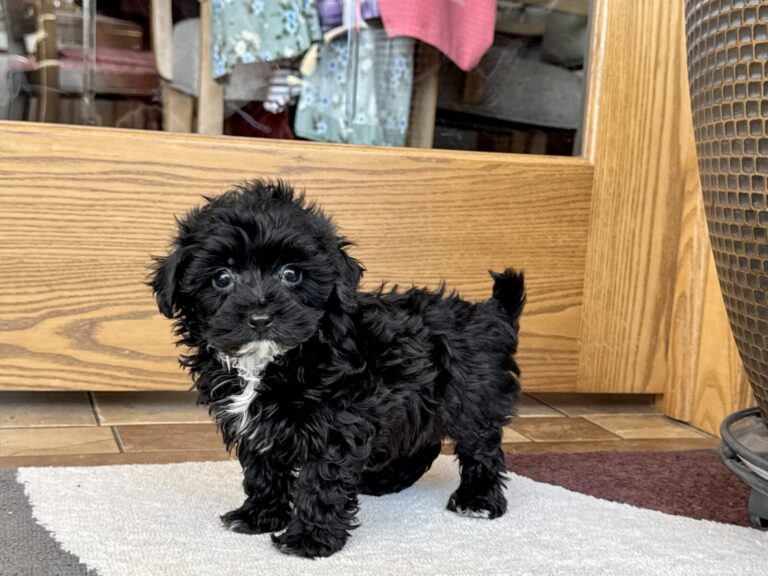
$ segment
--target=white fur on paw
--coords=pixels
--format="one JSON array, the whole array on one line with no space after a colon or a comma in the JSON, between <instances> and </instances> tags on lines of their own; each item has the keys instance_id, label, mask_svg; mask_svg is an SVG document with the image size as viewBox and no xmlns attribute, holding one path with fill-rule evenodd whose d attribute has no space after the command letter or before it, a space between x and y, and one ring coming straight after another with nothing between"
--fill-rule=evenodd
<instances>
[{"instance_id":1,"label":"white fur on paw","mask_svg":"<svg viewBox=\"0 0 768 576\"><path fill-rule=\"evenodd\" d=\"M487 510L476 510L468 509L457 507L455 511L458 514L465 517L475 518L490 519L490 512Z\"/></svg>"},{"instance_id":2,"label":"white fur on paw","mask_svg":"<svg viewBox=\"0 0 768 576\"><path fill-rule=\"evenodd\" d=\"M231 531L236 532L238 527L245 525L244 521L239 520L235 520L226 526L229 531Z\"/></svg>"}]
</instances>

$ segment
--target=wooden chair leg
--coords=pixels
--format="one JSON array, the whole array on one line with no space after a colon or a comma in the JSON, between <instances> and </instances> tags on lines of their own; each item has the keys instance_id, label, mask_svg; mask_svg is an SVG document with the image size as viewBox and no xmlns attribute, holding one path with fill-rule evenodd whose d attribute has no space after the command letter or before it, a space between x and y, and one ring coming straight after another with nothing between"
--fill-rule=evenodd
<instances>
[{"instance_id":1,"label":"wooden chair leg","mask_svg":"<svg viewBox=\"0 0 768 576\"><path fill-rule=\"evenodd\" d=\"M439 68L441 61L440 53L433 47L427 44L419 43L416 54L416 58L412 94L410 126L407 138L407 146L421 148L433 148L438 89Z\"/></svg>"},{"instance_id":2,"label":"wooden chair leg","mask_svg":"<svg viewBox=\"0 0 768 576\"><path fill-rule=\"evenodd\" d=\"M201 134L221 135L223 131L224 111L224 97L222 85L215 81L212 74L213 68L211 49L211 0L201 0L200 5L200 81L197 111L197 132Z\"/></svg>"},{"instance_id":3,"label":"wooden chair leg","mask_svg":"<svg viewBox=\"0 0 768 576\"><path fill-rule=\"evenodd\" d=\"M193 123L194 97L178 90L167 84L162 84L162 90L163 126L164 131L174 132L189 133L193 132Z\"/></svg>"},{"instance_id":4,"label":"wooden chair leg","mask_svg":"<svg viewBox=\"0 0 768 576\"><path fill-rule=\"evenodd\" d=\"M43 0L35 5L38 37L36 54L38 68L35 75L39 90L37 105L37 121L58 123L59 117L60 94L59 89L59 68L58 51L56 43L57 28L55 14L55 6L52 0Z\"/></svg>"}]
</instances>

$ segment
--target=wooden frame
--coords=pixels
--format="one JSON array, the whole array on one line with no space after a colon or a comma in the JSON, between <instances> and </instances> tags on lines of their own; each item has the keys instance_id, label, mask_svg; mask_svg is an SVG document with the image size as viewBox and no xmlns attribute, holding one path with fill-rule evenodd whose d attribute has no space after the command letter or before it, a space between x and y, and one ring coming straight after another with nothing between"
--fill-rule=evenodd
<instances>
[{"instance_id":1,"label":"wooden frame","mask_svg":"<svg viewBox=\"0 0 768 576\"><path fill-rule=\"evenodd\" d=\"M596 2L592 19L593 31L589 105L584 140L585 155L595 167L581 337L581 346L577 390L583 391L663 393L668 359L666 346L670 336L674 279L683 196L681 186L685 173L679 138L687 117L679 102L687 90L683 37L683 2L667 0L605 0Z\"/></svg>"},{"instance_id":2,"label":"wooden frame","mask_svg":"<svg viewBox=\"0 0 768 576\"><path fill-rule=\"evenodd\" d=\"M594 29L591 52L596 73L589 76L592 94L610 89L610 96L588 110L584 153L595 165L596 181L593 196L591 236L586 275L578 387L579 391L644 392L659 394L658 406L666 414L716 434L724 416L753 402L729 326L717 280L704 217L688 92L683 1L597 1L592 19ZM632 118L619 129L613 119L631 109Z\"/></svg>"},{"instance_id":3,"label":"wooden frame","mask_svg":"<svg viewBox=\"0 0 768 576\"><path fill-rule=\"evenodd\" d=\"M42 143L39 125L5 123L0 125L0 166L6 173L0 204L0 249L6 279L0 301L0 388L182 389L189 383L176 366L168 322L157 314L144 281L152 254L163 253L173 228L173 216L200 202L200 197L253 176L255 160L262 175L285 176L321 201L358 245L354 252L368 267L366 286L373 287L383 280L434 285L443 276L470 298L486 298L491 285L486 271L514 264L526 268L530 293L522 354L528 384L542 390L569 390L576 376L582 283L589 218L589 195L593 172L584 160L415 150L406 151L323 144L257 141L163 134L57 126L46 127Z\"/></svg>"},{"instance_id":4,"label":"wooden frame","mask_svg":"<svg viewBox=\"0 0 768 576\"><path fill-rule=\"evenodd\" d=\"M172 14L172 4L170 0L151 0L151 14L152 40L157 69L163 81L162 92L165 131L189 133L194 129L197 133L214 135L223 134L224 116L224 91L222 85L215 81L212 76L211 36L210 32L211 4L210 0L200 0L200 11L201 29L199 49L200 70L197 97L190 95L175 88L171 84L173 77L173 61L172 38L173 31Z\"/></svg>"},{"instance_id":5,"label":"wooden frame","mask_svg":"<svg viewBox=\"0 0 768 576\"><path fill-rule=\"evenodd\" d=\"M699 410L698 396L712 394L707 369L687 370L696 361L709 365L704 353L715 348L729 359L728 368L716 370L715 384L729 408L744 401L737 360L722 342L728 332L706 262L701 223L693 218L697 188L686 83L682 0L595 0L592 18L593 31L582 159L409 149L387 149L8 123L0 123L0 248L5 281L0 297L0 389L183 389L189 382L175 364L168 323L157 314L143 281L150 254L162 253L173 228L172 216L199 202L200 197L254 175L288 178L333 212L345 233L358 242L355 252L368 266L367 287L383 280L432 285L442 276L469 298L486 298L490 285L485 270L514 264L526 269L531 294L523 325L521 356L526 390L665 394L667 413L690 420ZM699 319L718 329L698 339Z\"/></svg>"},{"instance_id":6,"label":"wooden frame","mask_svg":"<svg viewBox=\"0 0 768 576\"><path fill-rule=\"evenodd\" d=\"M56 43L56 22L54 1L50 0L39 0L33 3L37 25L39 37L36 49L37 68L35 72L36 82L41 88L38 98L37 117L42 122L54 122L58 118L60 98L59 83L60 68L58 50Z\"/></svg>"}]
</instances>

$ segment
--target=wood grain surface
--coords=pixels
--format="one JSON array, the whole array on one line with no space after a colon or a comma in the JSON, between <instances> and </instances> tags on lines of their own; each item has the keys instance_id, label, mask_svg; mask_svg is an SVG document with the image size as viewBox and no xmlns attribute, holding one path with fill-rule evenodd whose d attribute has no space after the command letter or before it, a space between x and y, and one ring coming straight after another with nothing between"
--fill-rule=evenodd
<instances>
[{"instance_id":1,"label":"wood grain surface","mask_svg":"<svg viewBox=\"0 0 768 576\"><path fill-rule=\"evenodd\" d=\"M353 253L369 267L364 286L373 287L384 280L435 286L442 277L469 298L486 299L492 286L486 270L514 266L526 269L530 300L524 316L521 354L526 390L573 390L576 375L584 272L593 170L584 160L421 150L398 150L226 138L0 122L0 373L0 389L179 390L189 387L188 379L177 367L169 323L156 312L149 290L144 285L151 256L165 251L174 228L173 217L200 203L202 194L215 194L245 179L260 176L286 178L332 212L345 234L358 243Z\"/></svg>"},{"instance_id":2,"label":"wood grain surface","mask_svg":"<svg viewBox=\"0 0 768 576\"><path fill-rule=\"evenodd\" d=\"M669 352L664 393L660 408L668 415L684 421L691 421L699 358L703 338L712 338L717 336L702 332L710 263L712 256L706 225L697 161L691 114L685 126L688 133L688 154L686 158L686 175L675 281L675 285L670 322ZM724 350L732 336L719 346Z\"/></svg>"},{"instance_id":3,"label":"wood grain surface","mask_svg":"<svg viewBox=\"0 0 768 576\"><path fill-rule=\"evenodd\" d=\"M693 176L686 187L686 198L675 286L667 379L661 409L668 415L714 434L718 434L720 423L730 413L754 404L749 385L730 327L718 281L707 229L698 171L696 167L695 148L691 132L692 157L689 166Z\"/></svg>"},{"instance_id":4,"label":"wood grain surface","mask_svg":"<svg viewBox=\"0 0 768 576\"><path fill-rule=\"evenodd\" d=\"M682 0L599 0L596 5L595 35L592 46L601 50L595 61L600 63L589 83L591 92L585 144L586 158L594 158L595 180L592 201L592 219L587 260L578 382L578 391L661 393L664 389L675 271L683 196L685 147L681 124L687 113L682 103L687 90L684 44Z\"/></svg>"},{"instance_id":5,"label":"wood grain surface","mask_svg":"<svg viewBox=\"0 0 768 576\"><path fill-rule=\"evenodd\" d=\"M694 426L718 435L720 425L725 417L732 412L755 404L747 377L733 338L715 268L714 256L710 255L704 292L704 305L701 314L701 329L702 335L696 361L695 381L678 384L679 389L688 391L688 407L691 416L685 419Z\"/></svg>"},{"instance_id":6,"label":"wood grain surface","mask_svg":"<svg viewBox=\"0 0 768 576\"><path fill-rule=\"evenodd\" d=\"M684 152L682 164L684 171L683 201L670 324L664 395L659 405L665 414L713 434L718 435L720 423L730 413L754 404L749 385L730 327L718 281L707 226L698 167L689 92L684 90L681 99L680 145Z\"/></svg>"}]
</instances>

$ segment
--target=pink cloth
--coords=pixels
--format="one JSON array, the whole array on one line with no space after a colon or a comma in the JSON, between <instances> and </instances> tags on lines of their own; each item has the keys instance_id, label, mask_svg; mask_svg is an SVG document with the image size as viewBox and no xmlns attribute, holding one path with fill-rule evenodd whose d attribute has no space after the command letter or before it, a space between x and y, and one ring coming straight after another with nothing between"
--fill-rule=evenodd
<instances>
[{"instance_id":1,"label":"pink cloth","mask_svg":"<svg viewBox=\"0 0 768 576\"><path fill-rule=\"evenodd\" d=\"M157 74L152 53L142 51L104 48L97 48L96 53L96 71L102 73L129 75L152 75ZM79 71L83 69L83 50L75 48L61 49L59 63L60 69ZM34 56L13 59L10 66L12 71L31 71L37 69L37 62Z\"/></svg>"},{"instance_id":2,"label":"pink cloth","mask_svg":"<svg viewBox=\"0 0 768 576\"><path fill-rule=\"evenodd\" d=\"M126 49L102 48L96 48L96 67L98 71L111 72L122 72L128 74L150 74L155 72L155 64L152 52ZM84 56L82 48L69 48L60 50L60 66L64 69L75 69L82 68Z\"/></svg>"},{"instance_id":3,"label":"pink cloth","mask_svg":"<svg viewBox=\"0 0 768 576\"><path fill-rule=\"evenodd\" d=\"M474 68L493 43L496 13L496 0L379 0L379 9L388 36L404 36L413 37L432 45L449 57L455 64L465 71Z\"/></svg>"}]
</instances>

